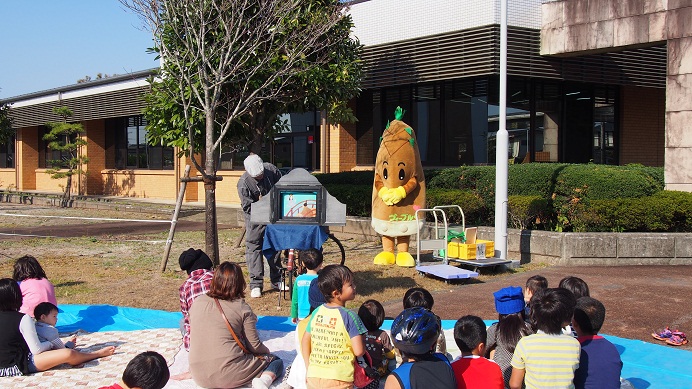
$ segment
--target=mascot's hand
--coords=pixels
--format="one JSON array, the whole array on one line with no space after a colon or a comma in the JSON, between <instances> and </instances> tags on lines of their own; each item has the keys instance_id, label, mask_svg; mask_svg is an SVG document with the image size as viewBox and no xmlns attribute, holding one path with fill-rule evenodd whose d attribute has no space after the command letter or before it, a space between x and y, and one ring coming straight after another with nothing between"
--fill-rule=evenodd
<instances>
[{"instance_id":1,"label":"mascot's hand","mask_svg":"<svg viewBox=\"0 0 692 389\"><path fill-rule=\"evenodd\" d=\"M384 187L383 186L378 193L379 196L385 204L389 206L394 205L394 202L392 202L392 189Z\"/></svg>"},{"instance_id":2,"label":"mascot's hand","mask_svg":"<svg viewBox=\"0 0 692 389\"><path fill-rule=\"evenodd\" d=\"M390 200L392 204L396 204L406 197L406 192L403 186L398 187L390 190Z\"/></svg>"},{"instance_id":3,"label":"mascot's hand","mask_svg":"<svg viewBox=\"0 0 692 389\"><path fill-rule=\"evenodd\" d=\"M387 187L383 186L378 192L378 196L382 199L384 199L385 194L387 193L388 189Z\"/></svg>"}]
</instances>

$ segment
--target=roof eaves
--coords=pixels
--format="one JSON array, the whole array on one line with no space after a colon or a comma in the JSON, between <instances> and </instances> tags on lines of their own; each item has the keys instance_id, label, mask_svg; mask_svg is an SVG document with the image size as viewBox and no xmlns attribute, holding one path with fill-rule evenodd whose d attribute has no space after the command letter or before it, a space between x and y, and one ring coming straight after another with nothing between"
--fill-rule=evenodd
<instances>
[{"instance_id":1,"label":"roof eaves","mask_svg":"<svg viewBox=\"0 0 692 389\"><path fill-rule=\"evenodd\" d=\"M0 105L5 103L10 104L23 101L70 91L85 89L136 79L144 79L156 73L160 68L151 68L153 69L144 70L116 76L80 83L70 85L26 94L11 97L4 99L0 99Z\"/></svg>"}]
</instances>

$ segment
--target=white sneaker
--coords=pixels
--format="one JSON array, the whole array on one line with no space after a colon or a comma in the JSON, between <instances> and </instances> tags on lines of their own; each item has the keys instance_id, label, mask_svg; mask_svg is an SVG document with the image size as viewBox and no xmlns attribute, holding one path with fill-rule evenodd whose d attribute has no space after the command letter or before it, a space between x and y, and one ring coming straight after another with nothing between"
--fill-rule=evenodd
<instances>
[{"instance_id":1,"label":"white sneaker","mask_svg":"<svg viewBox=\"0 0 692 389\"><path fill-rule=\"evenodd\" d=\"M262 377L257 377L259 378L254 378L252 381L252 388L255 389L267 389L271 386L271 382L267 383Z\"/></svg>"},{"instance_id":2,"label":"white sneaker","mask_svg":"<svg viewBox=\"0 0 692 389\"><path fill-rule=\"evenodd\" d=\"M288 291L290 290L288 286L283 283L285 282L280 282L276 283L272 283L272 287L277 290L282 291Z\"/></svg>"},{"instance_id":3,"label":"white sneaker","mask_svg":"<svg viewBox=\"0 0 692 389\"><path fill-rule=\"evenodd\" d=\"M251 290L250 297L253 298L259 298L262 296L262 292L260 288L252 288Z\"/></svg>"}]
</instances>

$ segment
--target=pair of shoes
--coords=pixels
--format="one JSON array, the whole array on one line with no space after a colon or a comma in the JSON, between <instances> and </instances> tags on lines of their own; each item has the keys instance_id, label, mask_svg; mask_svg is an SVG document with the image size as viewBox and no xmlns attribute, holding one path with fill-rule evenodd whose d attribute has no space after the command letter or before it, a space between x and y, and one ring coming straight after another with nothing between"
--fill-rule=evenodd
<instances>
[{"instance_id":1,"label":"pair of shoes","mask_svg":"<svg viewBox=\"0 0 692 389\"><path fill-rule=\"evenodd\" d=\"M251 289L250 297L253 298L260 298L262 295L262 291L260 288L256 287Z\"/></svg>"},{"instance_id":2,"label":"pair of shoes","mask_svg":"<svg viewBox=\"0 0 692 389\"><path fill-rule=\"evenodd\" d=\"M686 335L684 332L677 330L671 331L668 326L662 330L658 332L652 333L652 337L658 340L666 342L674 337L682 339L686 341Z\"/></svg>"},{"instance_id":3,"label":"pair of shoes","mask_svg":"<svg viewBox=\"0 0 692 389\"><path fill-rule=\"evenodd\" d=\"M289 291L289 287L282 282L277 282L279 283L272 283L273 290L274 289L281 291Z\"/></svg>"}]
</instances>

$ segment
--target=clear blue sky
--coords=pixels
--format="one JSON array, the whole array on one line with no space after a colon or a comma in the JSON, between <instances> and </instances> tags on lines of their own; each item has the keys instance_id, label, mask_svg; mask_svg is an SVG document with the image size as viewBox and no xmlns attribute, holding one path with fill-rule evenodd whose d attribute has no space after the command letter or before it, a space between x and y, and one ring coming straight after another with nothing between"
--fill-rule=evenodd
<instances>
[{"instance_id":1,"label":"clear blue sky","mask_svg":"<svg viewBox=\"0 0 692 389\"><path fill-rule=\"evenodd\" d=\"M77 80L89 75L94 79L97 73L121 75L157 67L158 63L153 54L147 54L146 49L154 45L150 35L136 15L123 7L117 0L0 0L0 99L75 84Z\"/></svg>"}]
</instances>

